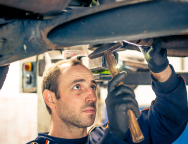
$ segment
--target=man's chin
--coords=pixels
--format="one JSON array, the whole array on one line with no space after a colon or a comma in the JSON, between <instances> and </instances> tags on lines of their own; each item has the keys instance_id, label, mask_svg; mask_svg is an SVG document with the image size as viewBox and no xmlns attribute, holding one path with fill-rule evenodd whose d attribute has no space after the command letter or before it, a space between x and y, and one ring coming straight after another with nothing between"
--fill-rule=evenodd
<instances>
[{"instance_id":1,"label":"man's chin","mask_svg":"<svg viewBox=\"0 0 188 144\"><path fill-rule=\"evenodd\" d=\"M95 115L89 115L84 121L85 124L87 124L87 127L91 126L91 124L92 126L95 120Z\"/></svg>"},{"instance_id":2,"label":"man's chin","mask_svg":"<svg viewBox=\"0 0 188 144\"><path fill-rule=\"evenodd\" d=\"M84 122L78 126L81 128L86 128L92 126L94 122L94 119L93 121L89 121L85 120L86 121L82 121Z\"/></svg>"}]
</instances>

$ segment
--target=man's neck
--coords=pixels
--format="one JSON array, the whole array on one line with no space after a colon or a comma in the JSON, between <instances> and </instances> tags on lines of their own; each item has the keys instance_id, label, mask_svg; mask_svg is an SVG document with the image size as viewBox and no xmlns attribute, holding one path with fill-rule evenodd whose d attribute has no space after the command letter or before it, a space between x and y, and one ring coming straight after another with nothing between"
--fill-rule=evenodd
<instances>
[{"instance_id":1,"label":"man's neck","mask_svg":"<svg viewBox=\"0 0 188 144\"><path fill-rule=\"evenodd\" d=\"M82 138L86 136L87 136L87 128L79 128L71 124L68 124L59 119L55 121L52 118L51 128L49 134L50 136L59 137L57 138L73 139L77 139Z\"/></svg>"}]
</instances>

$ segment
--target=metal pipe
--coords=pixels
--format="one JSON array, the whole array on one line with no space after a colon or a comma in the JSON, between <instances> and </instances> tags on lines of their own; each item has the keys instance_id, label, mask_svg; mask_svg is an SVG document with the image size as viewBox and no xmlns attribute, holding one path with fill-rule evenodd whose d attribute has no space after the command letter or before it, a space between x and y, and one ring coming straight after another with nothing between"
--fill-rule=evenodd
<instances>
[{"instance_id":1,"label":"metal pipe","mask_svg":"<svg viewBox=\"0 0 188 144\"><path fill-rule=\"evenodd\" d=\"M163 37L163 39L162 46L160 47L167 49L167 52L168 56L173 56L184 57L188 56L188 35L177 35L173 36ZM128 44L127 49L133 49L135 50L140 51L139 48L133 45L129 45ZM137 42L139 42L138 40Z\"/></svg>"}]
</instances>

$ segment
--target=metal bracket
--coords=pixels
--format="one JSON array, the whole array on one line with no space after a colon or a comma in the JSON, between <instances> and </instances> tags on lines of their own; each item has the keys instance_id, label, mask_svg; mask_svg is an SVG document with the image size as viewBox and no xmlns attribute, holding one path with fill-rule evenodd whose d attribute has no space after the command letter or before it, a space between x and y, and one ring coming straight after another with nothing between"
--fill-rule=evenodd
<instances>
[{"instance_id":1,"label":"metal bracket","mask_svg":"<svg viewBox=\"0 0 188 144\"><path fill-rule=\"evenodd\" d=\"M106 66L106 61L104 56L99 57L94 59L91 59L87 57L82 57L81 59L82 63L92 71L96 71L101 70L108 69L107 64ZM116 60L117 60L118 63L118 53L117 52L113 52Z\"/></svg>"}]
</instances>

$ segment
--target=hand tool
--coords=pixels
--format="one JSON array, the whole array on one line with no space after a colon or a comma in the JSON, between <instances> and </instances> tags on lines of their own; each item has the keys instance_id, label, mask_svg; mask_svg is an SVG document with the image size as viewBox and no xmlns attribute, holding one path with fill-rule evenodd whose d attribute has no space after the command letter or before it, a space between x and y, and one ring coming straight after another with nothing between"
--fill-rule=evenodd
<instances>
[{"instance_id":1,"label":"hand tool","mask_svg":"<svg viewBox=\"0 0 188 144\"><path fill-rule=\"evenodd\" d=\"M119 48L123 46L123 42L119 42L117 43L112 45L108 44L105 44L101 46L88 56L88 57L92 59L95 58L99 57L104 55L106 60L107 65L111 74L112 78L119 73L119 69L115 66L117 66L117 64L116 60L113 54L113 51L115 51ZM132 139L134 143L138 143L142 141L144 138L144 137L141 131L137 121L135 115L132 110L127 110L127 114L129 118L129 128L131 133ZM125 84L122 82L124 81L120 82L118 86Z\"/></svg>"}]
</instances>

